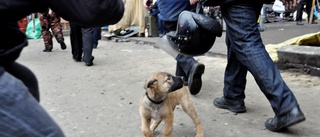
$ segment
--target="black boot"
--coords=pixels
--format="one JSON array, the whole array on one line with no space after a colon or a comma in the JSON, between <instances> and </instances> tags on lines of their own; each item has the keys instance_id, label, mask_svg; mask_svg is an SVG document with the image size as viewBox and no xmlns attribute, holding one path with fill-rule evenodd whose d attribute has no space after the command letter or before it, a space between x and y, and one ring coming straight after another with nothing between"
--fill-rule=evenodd
<instances>
[{"instance_id":1,"label":"black boot","mask_svg":"<svg viewBox=\"0 0 320 137\"><path fill-rule=\"evenodd\" d=\"M295 107L285 114L278 116L273 117L275 118L269 118L265 123L266 128L272 131L276 132L293 125L303 121L306 119L304 115L300 109L299 107Z\"/></svg>"},{"instance_id":2,"label":"black boot","mask_svg":"<svg viewBox=\"0 0 320 137\"><path fill-rule=\"evenodd\" d=\"M51 52L52 50L53 49L48 49L46 48L42 51L45 52Z\"/></svg>"},{"instance_id":3,"label":"black boot","mask_svg":"<svg viewBox=\"0 0 320 137\"><path fill-rule=\"evenodd\" d=\"M219 98L215 98L213 102L214 106L219 107L217 108L227 109L235 113L241 113L246 112L246 108L244 104L245 103L240 103L236 102L232 103L233 102L229 102L223 97Z\"/></svg>"},{"instance_id":4,"label":"black boot","mask_svg":"<svg viewBox=\"0 0 320 137\"><path fill-rule=\"evenodd\" d=\"M192 95L195 95L199 93L201 89L202 85L202 81L201 77L204 72L205 68L204 64L197 63L193 65L189 73L188 80L188 84L189 90Z\"/></svg>"},{"instance_id":5,"label":"black boot","mask_svg":"<svg viewBox=\"0 0 320 137\"><path fill-rule=\"evenodd\" d=\"M64 40L62 39L58 39L59 40L57 40L59 44L60 42L61 49L64 50L67 48L65 42L64 44Z\"/></svg>"}]
</instances>

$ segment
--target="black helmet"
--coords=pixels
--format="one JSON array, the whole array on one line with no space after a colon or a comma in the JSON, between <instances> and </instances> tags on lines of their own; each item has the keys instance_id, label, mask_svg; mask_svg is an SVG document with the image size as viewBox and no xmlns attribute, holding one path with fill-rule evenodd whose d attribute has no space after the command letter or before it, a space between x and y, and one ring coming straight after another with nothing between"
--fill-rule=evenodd
<instances>
[{"instance_id":1,"label":"black helmet","mask_svg":"<svg viewBox=\"0 0 320 137\"><path fill-rule=\"evenodd\" d=\"M178 19L177 28L176 32L173 34L168 34L168 39L172 41L178 46L179 52L182 54L190 56L197 56L202 55L210 50L210 49L213 45L217 36L220 37L222 34L222 28L220 23L218 20L202 14L198 14L193 12L188 11L185 11L181 12Z\"/></svg>"}]
</instances>

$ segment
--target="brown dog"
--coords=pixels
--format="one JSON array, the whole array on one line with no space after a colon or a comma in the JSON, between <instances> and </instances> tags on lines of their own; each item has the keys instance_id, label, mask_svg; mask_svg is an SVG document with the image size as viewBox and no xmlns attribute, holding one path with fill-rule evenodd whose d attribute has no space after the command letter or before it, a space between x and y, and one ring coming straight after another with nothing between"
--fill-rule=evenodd
<instances>
[{"instance_id":1,"label":"brown dog","mask_svg":"<svg viewBox=\"0 0 320 137\"><path fill-rule=\"evenodd\" d=\"M142 122L141 129L143 133L146 137L154 137L154 131L163 119L164 121L164 128L163 133L164 137L170 137L173 129L173 119L174 115L173 112L176 106L180 104L185 112L190 116L194 123L197 129L197 137L203 137L203 131L200 118L198 116L193 105L187 88L183 86L183 80L179 77L175 77L168 73L164 72L154 73L148 80L147 78L144 88L146 90L140 101L139 110ZM151 120L154 121L150 127Z\"/></svg>"}]
</instances>

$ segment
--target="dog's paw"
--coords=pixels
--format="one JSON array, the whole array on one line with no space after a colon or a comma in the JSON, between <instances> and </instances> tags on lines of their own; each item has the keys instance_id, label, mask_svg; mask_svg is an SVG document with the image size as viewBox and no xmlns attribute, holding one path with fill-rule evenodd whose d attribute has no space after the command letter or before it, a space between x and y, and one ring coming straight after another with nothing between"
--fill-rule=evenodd
<instances>
[{"instance_id":1,"label":"dog's paw","mask_svg":"<svg viewBox=\"0 0 320 137\"><path fill-rule=\"evenodd\" d=\"M202 134L197 134L196 137L204 137L204 135Z\"/></svg>"}]
</instances>

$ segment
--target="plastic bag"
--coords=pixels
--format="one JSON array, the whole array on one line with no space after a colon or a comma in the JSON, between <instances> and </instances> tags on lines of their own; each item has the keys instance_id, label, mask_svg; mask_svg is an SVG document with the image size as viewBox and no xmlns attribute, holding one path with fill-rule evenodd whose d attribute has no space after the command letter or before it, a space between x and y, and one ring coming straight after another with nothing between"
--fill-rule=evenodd
<instances>
[{"instance_id":1,"label":"plastic bag","mask_svg":"<svg viewBox=\"0 0 320 137\"><path fill-rule=\"evenodd\" d=\"M281 13L285 12L285 7L281 1L280 0L276 0L273 5L272 8L274 12Z\"/></svg>"},{"instance_id":2,"label":"plastic bag","mask_svg":"<svg viewBox=\"0 0 320 137\"><path fill-rule=\"evenodd\" d=\"M34 18L33 20L28 23L26 31L26 34L29 39L37 39L41 37L41 29L40 22L39 18Z\"/></svg>"}]
</instances>

